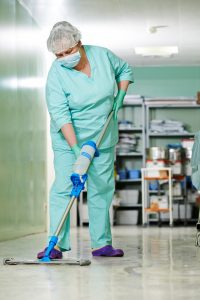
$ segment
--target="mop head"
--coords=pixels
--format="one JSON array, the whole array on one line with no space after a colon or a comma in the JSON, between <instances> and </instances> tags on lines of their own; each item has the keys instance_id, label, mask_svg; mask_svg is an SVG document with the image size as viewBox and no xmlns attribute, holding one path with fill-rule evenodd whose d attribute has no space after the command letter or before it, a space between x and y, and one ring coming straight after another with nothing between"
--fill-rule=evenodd
<instances>
[{"instance_id":1,"label":"mop head","mask_svg":"<svg viewBox=\"0 0 200 300\"><path fill-rule=\"evenodd\" d=\"M91 261L87 259L82 259L78 260L74 259L58 259L46 261L38 260L26 260L10 258L4 258L3 260L3 264L6 265L74 265L83 266L87 266L91 264Z\"/></svg>"}]
</instances>

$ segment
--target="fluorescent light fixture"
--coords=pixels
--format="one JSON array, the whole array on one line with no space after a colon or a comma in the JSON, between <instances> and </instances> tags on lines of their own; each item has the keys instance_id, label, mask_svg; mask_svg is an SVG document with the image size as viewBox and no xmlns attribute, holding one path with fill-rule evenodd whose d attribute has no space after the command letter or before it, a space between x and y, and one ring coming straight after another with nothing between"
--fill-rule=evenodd
<instances>
[{"instance_id":1,"label":"fluorescent light fixture","mask_svg":"<svg viewBox=\"0 0 200 300\"><path fill-rule=\"evenodd\" d=\"M135 47L135 51L136 55L149 56L169 57L175 54L178 54L178 47L176 46L164 46L160 47Z\"/></svg>"}]
</instances>

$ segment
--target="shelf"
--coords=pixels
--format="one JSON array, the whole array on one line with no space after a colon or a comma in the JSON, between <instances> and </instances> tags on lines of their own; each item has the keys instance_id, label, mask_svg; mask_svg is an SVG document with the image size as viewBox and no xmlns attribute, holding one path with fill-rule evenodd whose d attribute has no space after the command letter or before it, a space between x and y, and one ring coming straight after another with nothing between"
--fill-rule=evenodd
<instances>
[{"instance_id":1,"label":"shelf","mask_svg":"<svg viewBox=\"0 0 200 300\"><path fill-rule=\"evenodd\" d=\"M139 157L144 155L141 153L117 153L116 156L127 156L134 157L138 156Z\"/></svg>"},{"instance_id":2,"label":"shelf","mask_svg":"<svg viewBox=\"0 0 200 300\"><path fill-rule=\"evenodd\" d=\"M116 180L116 183L134 183L141 182L141 178L137 178L139 179L130 179Z\"/></svg>"},{"instance_id":3,"label":"shelf","mask_svg":"<svg viewBox=\"0 0 200 300\"><path fill-rule=\"evenodd\" d=\"M137 204L130 206L126 206L122 205L116 206L113 205L114 210L115 209L122 210L132 210L138 208L142 208L142 204Z\"/></svg>"},{"instance_id":4,"label":"shelf","mask_svg":"<svg viewBox=\"0 0 200 300\"><path fill-rule=\"evenodd\" d=\"M145 180L151 180L149 181L160 180L169 180L169 176L167 177L144 177Z\"/></svg>"},{"instance_id":5,"label":"shelf","mask_svg":"<svg viewBox=\"0 0 200 300\"><path fill-rule=\"evenodd\" d=\"M157 209L145 208L145 211L148 213L167 213L171 210L167 209Z\"/></svg>"},{"instance_id":6,"label":"shelf","mask_svg":"<svg viewBox=\"0 0 200 300\"><path fill-rule=\"evenodd\" d=\"M151 104L147 103L149 104L146 103L146 106L149 108L200 108L200 105L196 104L197 103L189 104L185 104L183 103L178 105L178 104L169 103L169 104L164 103L162 104L163 103L157 104Z\"/></svg>"},{"instance_id":7,"label":"shelf","mask_svg":"<svg viewBox=\"0 0 200 300\"><path fill-rule=\"evenodd\" d=\"M166 193L166 191L164 190L159 190L161 191L155 190L149 190L148 192L149 194L158 193Z\"/></svg>"},{"instance_id":8,"label":"shelf","mask_svg":"<svg viewBox=\"0 0 200 300\"><path fill-rule=\"evenodd\" d=\"M144 177L145 180L155 181L156 180L169 180L169 177ZM181 181L184 179L180 178L182 179L177 178L173 178L172 176L172 181L177 181L181 180Z\"/></svg>"},{"instance_id":9,"label":"shelf","mask_svg":"<svg viewBox=\"0 0 200 300\"><path fill-rule=\"evenodd\" d=\"M186 175L180 174L172 174L172 179L175 181L183 181L186 177Z\"/></svg>"},{"instance_id":10,"label":"shelf","mask_svg":"<svg viewBox=\"0 0 200 300\"><path fill-rule=\"evenodd\" d=\"M169 180L169 177L144 177L145 180L155 181L156 180ZM182 178L183 176L179 178L176 177L176 178L173 177L174 175L172 176L171 180L172 178L172 182L176 181L180 181L185 180Z\"/></svg>"},{"instance_id":11,"label":"shelf","mask_svg":"<svg viewBox=\"0 0 200 300\"><path fill-rule=\"evenodd\" d=\"M129 102L130 103L126 102L126 97L124 100L123 107L130 106L134 106L132 107L137 106L143 106L143 101L141 100L134 100L134 102L133 103Z\"/></svg>"},{"instance_id":12,"label":"shelf","mask_svg":"<svg viewBox=\"0 0 200 300\"><path fill-rule=\"evenodd\" d=\"M174 196L172 195L174 201L175 201L178 200L176 201L184 200L184 196Z\"/></svg>"},{"instance_id":13,"label":"shelf","mask_svg":"<svg viewBox=\"0 0 200 300\"><path fill-rule=\"evenodd\" d=\"M149 133L148 135L151 137L155 137L153 136L158 137L183 137L181 136L185 137L189 137L194 136L194 133Z\"/></svg>"},{"instance_id":14,"label":"shelf","mask_svg":"<svg viewBox=\"0 0 200 300\"><path fill-rule=\"evenodd\" d=\"M141 132L144 130L140 127L136 128L137 127L133 128L119 128L119 132L125 132L123 131L130 132Z\"/></svg>"},{"instance_id":15,"label":"shelf","mask_svg":"<svg viewBox=\"0 0 200 300\"><path fill-rule=\"evenodd\" d=\"M156 190L152 191L154 190L149 190L148 193L151 194L160 194L158 193L164 194L162 193L166 194L166 191L164 190L159 190L161 191ZM184 200L184 196L176 196L172 195L174 201L179 200Z\"/></svg>"}]
</instances>

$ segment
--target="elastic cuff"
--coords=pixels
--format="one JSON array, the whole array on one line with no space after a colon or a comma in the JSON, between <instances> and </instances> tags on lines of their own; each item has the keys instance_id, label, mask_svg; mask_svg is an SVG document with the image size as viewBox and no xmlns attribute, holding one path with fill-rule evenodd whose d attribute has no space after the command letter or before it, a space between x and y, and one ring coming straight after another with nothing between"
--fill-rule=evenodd
<instances>
[{"instance_id":1,"label":"elastic cuff","mask_svg":"<svg viewBox=\"0 0 200 300\"><path fill-rule=\"evenodd\" d=\"M79 148L78 144L75 144L75 145L71 147L71 148L73 152L76 157L77 159L80 154L81 149Z\"/></svg>"},{"instance_id":2,"label":"elastic cuff","mask_svg":"<svg viewBox=\"0 0 200 300\"><path fill-rule=\"evenodd\" d=\"M59 242L57 245L62 253L63 252L64 252L72 250L71 249L71 247L67 248L69 249L63 248L59 245Z\"/></svg>"},{"instance_id":3,"label":"elastic cuff","mask_svg":"<svg viewBox=\"0 0 200 300\"><path fill-rule=\"evenodd\" d=\"M92 243L91 248L92 250L97 248L101 248L107 246L107 245L111 245L112 247L112 240L111 242L103 243L104 244L93 245Z\"/></svg>"},{"instance_id":4,"label":"elastic cuff","mask_svg":"<svg viewBox=\"0 0 200 300\"><path fill-rule=\"evenodd\" d=\"M76 150L80 150L78 144L74 144L71 148L75 153Z\"/></svg>"},{"instance_id":5,"label":"elastic cuff","mask_svg":"<svg viewBox=\"0 0 200 300\"><path fill-rule=\"evenodd\" d=\"M123 97L124 98L126 94L126 91L122 90L124 89L119 89L118 92L117 96Z\"/></svg>"},{"instance_id":6,"label":"elastic cuff","mask_svg":"<svg viewBox=\"0 0 200 300\"><path fill-rule=\"evenodd\" d=\"M133 78L129 76L125 77L122 77L124 78L120 77L116 78L116 82L118 83L122 81L129 81L130 84L134 82Z\"/></svg>"}]
</instances>

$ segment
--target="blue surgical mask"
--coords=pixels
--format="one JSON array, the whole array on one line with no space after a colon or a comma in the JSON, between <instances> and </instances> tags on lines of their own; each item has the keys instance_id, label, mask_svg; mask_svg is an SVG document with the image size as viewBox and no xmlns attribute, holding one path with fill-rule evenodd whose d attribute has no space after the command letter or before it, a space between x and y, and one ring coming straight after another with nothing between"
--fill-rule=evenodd
<instances>
[{"instance_id":1,"label":"blue surgical mask","mask_svg":"<svg viewBox=\"0 0 200 300\"><path fill-rule=\"evenodd\" d=\"M78 51L74 53L63 57L58 59L58 61L61 65L66 67L68 68L72 68L76 66L79 62L81 58L80 52Z\"/></svg>"}]
</instances>

